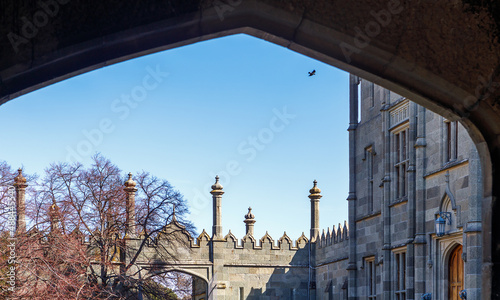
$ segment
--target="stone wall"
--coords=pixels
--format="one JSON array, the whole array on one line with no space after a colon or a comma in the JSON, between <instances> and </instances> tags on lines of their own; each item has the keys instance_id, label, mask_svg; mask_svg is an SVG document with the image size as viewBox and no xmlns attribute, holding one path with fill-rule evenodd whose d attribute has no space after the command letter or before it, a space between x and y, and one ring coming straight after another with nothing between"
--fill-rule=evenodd
<instances>
[{"instance_id":1,"label":"stone wall","mask_svg":"<svg viewBox=\"0 0 500 300\"><path fill-rule=\"evenodd\" d=\"M379 297L396 297L396 269L398 265L404 267L405 289L400 291L406 294L406 299L419 299L423 293L433 293L433 299L446 299L447 293L447 282L448 255L455 247L462 246L464 253L463 261L466 277L463 288L478 298L480 294L480 266L481 192L480 188L482 184L477 152L473 143L465 129L460 123L448 120L398 95L361 79L359 103L360 119L355 131L354 172L356 176L356 214L348 216L355 219L356 228L355 241L351 245L356 255L355 269L350 275L356 282L355 291L349 291L349 297L367 297L374 293ZM435 223L439 211L448 216L444 236L436 236ZM318 276L328 278L337 271L327 271L318 269ZM317 252L317 259L328 254ZM472 252L472 260L468 259L467 252ZM370 263L372 272L365 268Z\"/></svg>"},{"instance_id":2,"label":"stone wall","mask_svg":"<svg viewBox=\"0 0 500 300\"><path fill-rule=\"evenodd\" d=\"M303 235L295 242L285 234L276 241L266 233L261 239L257 240L251 235L247 235L240 241L230 232L223 240L223 272L217 275L216 281L226 288L217 290L218 295L215 299L303 299L307 297L307 292L309 273L309 246L308 239Z\"/></svg>"},{"instance_id":3,"label":"stone wall","mask_svg":"<svg viewBox=\"0 0 500 300\"><path fill-rule=\"evenodd\" d=\"M346 222L344 225L339 224L331 229L324 230L320 238L315 245L315 267L316 289L316 299L343 299L347 292L347 279L348 243L349 234Z\"/></svg>"},{"instance_id":4,"label":"stone wall","mask_svg":"<svg viewBox=\"0 0 500 300\"><path fill-rule=\"evenodd\" d=\"M302 299L307 298L310 274L309 261L314 259L314 253L309 252L309 240L303 235L294 241L285 234L276 241L268 234L257 240L249 233L239 241L230 231L222 240L211 239L204 230L196 240L180 225L175 221L168 225L155 239L148 241L148 245L139 258L138 265L148 269L153 268L151 274L174 270L183 272L196 276L209 284L209 299L277 299ZM139 238L128 240L128 247L136 248L143 241ZM169 235L169 242L162 236ZM338 239L345 239L341 234Z\"/></svg>"}]
</instances>

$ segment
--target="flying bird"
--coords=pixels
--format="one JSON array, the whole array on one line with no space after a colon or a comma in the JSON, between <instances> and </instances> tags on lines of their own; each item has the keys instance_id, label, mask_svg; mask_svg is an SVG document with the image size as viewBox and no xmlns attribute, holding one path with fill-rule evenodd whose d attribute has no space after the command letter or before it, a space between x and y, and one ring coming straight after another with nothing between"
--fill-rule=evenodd
<instances>
[{"instance_id":1,"label":"flying bird","mask_svg":"<svg viewBox=\"0 0 500 300\"><path fill-rule=\"evenodd\" d=\"M312 72L308 72L309 76L309 77L315 75L316 71L314 69Z\"/></svg>"}]
</instances>

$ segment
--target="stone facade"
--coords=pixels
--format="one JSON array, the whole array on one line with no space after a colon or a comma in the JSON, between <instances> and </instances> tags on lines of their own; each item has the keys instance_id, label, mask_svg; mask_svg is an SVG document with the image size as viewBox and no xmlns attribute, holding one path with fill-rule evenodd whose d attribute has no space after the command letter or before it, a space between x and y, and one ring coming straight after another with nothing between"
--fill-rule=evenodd
<instances>
[{"instance_id":1,"label":"stone facade","mask_svg":"<svg viewBox=\"0 0 500 300\"><path fill-rule=\"evenodd\" d=\"M400 96L367 81L351 76L350 159L349 225L350 232L348 276L348 299L420 299L425 293L432 293L432 299L449 299L449 254L458 247L463 247L464 280L461 284L461 289L467 289L468 299L479 299L481 284L481 175L477 152L465 129L457 122L450 121ZM444 235L438 236L435 229L435 221L439 216L447 216ZM317 276L317 285L322 287L327 280ZM321 255L335 257L334 251L328 251ZM316 299L332 299L324 295ZM345 299L339 296L333 299Z\"/></svg>"}]
</instances>

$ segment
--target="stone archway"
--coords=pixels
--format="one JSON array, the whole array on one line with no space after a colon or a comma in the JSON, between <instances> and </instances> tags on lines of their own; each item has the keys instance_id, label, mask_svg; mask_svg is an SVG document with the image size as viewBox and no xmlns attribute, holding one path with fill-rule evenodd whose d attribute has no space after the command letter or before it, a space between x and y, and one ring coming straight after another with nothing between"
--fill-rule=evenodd
<instances>
[{"instance_id":1,"label":"stone archway","mask_svg":"<svg viewBox=\"0 0 500 300\"><path fill-rule=\"evenodd\" d=\"M246 33L275 43L361 76L411 99L452 120L459 119L468 130L477 147L481 157L483 177L483 263L484 295L500 296L500 286L492 288L491 283L500 279L500 223L493 224L492 215L500 212L496 199L500 193L499 176L500 164L500 111L497 107L500 93L500 45L498 41L498 16L492 6L476 4L472 1L402 3L396 0L376 3L366 0L351 2L321 0L317 1L239 0L226 1L198 0L179 0L156 2L85 1L51 0L40 1L34 6L32 1L24 0L3 4L0 15L0 103L42 87L88 71L146 54L235 33Z\"/></svg>"},{"instance_id":2,"label":"stone archway","mask_svg":"<svg viewBox=\"0 0 500 300\"><path fill-rule=\"evenodd\" d=\"M159 277L164 279L159 281L162 285L163 284L169 281L180 290L175 290L173 291L184 295L187 295L191 294L192 300L207 300L209 297L209 281L203 277L203 272L200 274L199 270L186 268L168 268L168 269L155 272L149 274L151 278Z\"/></svg>"}]
</instances>

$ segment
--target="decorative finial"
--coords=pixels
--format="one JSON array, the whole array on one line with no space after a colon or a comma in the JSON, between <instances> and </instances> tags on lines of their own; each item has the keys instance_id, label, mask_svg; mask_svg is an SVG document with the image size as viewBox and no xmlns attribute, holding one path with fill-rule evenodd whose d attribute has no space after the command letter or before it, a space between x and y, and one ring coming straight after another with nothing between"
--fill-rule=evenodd
<instances>
[{"instance_id":1,"label":"decorative finial","mask_svg":"<svg viewBox=\"0 0 500 300\"><path fill-rule=\"evenodd\" d=\"M448 183L449 183L449 179L450 175L448 170L445 175L445 182Z\"/></svg>"},{"instance_id":2,"label":"decorative finial","mask_svg":"<svg viewBox=\"0 0 500 300\"><path fill-rule=\"evenodd\" d=\"M222 190L223 188L223 187L219 182L219 178L218 174L215 178L216 180L215 184L214 184L211 186L212 190Z\"/></svg>"},{"instance_id":3,"label":"decorative finial","mask_svg":"<svg viewBox=\"0 0 500 300\"><path fill-rule=\"evenodd\" d=\"M250 207L248 208L248 212L245 216L245 219L250 220L250 219L254 219L255 217L255 215L251 213L252 208Z\"/></svg>"},{"instance_id":4,"label":"decorative finial","mask_svg":"<svg viewBox=\"0 0 500 300\"><path fill-rule=\"evenodd\" d=\"M128 175L128 179L129 180L125 181L124 185L129 188L134 188L136 186L136 182L132 179L132 175L131 171Z\"/></svg>"},{"instance_id":5,"label":"decorative finial","mask_svg":"<svg viewBox=\"0 0 500 300\"><path fill-rule=\"evenodd\" d=\"M26 183L27 180L26 179L23 175L22 173L22 169L20 167L18 170L18 174L14 179L15 183L18 184L22 184Z\"/></svg>"},{"instance_id":6,"label":"decorative finial","mask_svg":"<svg viewBox=\"0 0 500 300\"><path fill-rule=\"evenodd\" d=\"M311 195L317 195L315 194L319 195L321 192L321 191L317 186L317 182L315 179L313 182L314 185L313 188L309 191Z\"/></svg>"}]
</instances>

